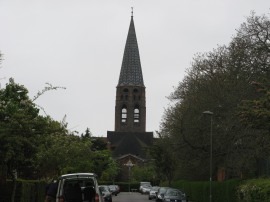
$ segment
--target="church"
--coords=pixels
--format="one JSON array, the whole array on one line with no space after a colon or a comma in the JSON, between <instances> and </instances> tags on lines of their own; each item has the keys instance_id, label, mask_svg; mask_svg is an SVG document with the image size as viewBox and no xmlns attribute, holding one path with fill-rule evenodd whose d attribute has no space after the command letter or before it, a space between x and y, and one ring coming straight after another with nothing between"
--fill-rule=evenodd
<instances>
[{"instance_id":1,"label":"church","mask_svg":"<svg viewBox=\"0 0 270 202\"><path fill-rule=\"evenodd\" d=\"M107 131L107 140L113 156L121 166L121 170L127 173L129 168L135 165L141 166L149 160L146 149L153 144L153 132L146 132L146 94L139 52L132 11L131 19L126 42L124 52L118 83L116 89L115 112L115 131Z\"/></svg>"}]
</instances>

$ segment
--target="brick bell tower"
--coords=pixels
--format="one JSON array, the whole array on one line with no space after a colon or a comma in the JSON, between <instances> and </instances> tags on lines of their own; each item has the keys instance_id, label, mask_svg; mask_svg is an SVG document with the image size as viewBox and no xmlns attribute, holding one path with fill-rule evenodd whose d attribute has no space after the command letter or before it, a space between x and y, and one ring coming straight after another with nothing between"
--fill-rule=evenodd
<instances>
[{"instance_id":1,"label":"brick bell tower","mask_svg":"<svg viewBox=\"0 0 270 202\"><path fill-rule=\"evenodd\" d=\"M107 137L113 157L124 163L125 162L131 159L133 163L138 164L142 163L147 160L145 149L149 146L153 144L153 132L146 132L146 99L145 88L142 71L139 51L132 12L130 24L127 37L118 83L116 89L115 112L115 131L107 131Z\"/></svg>"},{"instance_id":2,"label":"brick bell tower","mask_svg":"<svg viewBox=\"0 0 270 202\"><path fill-rule=\"evenodd\" d=\"M146 128L146 110L145 91L145 87L144 85L140 59L138 46L134 24L133 17L132 15L129 29L126 43L124 53L121 69L120 75L117 87L116 94L115 119L115 132L145 132Z\"/></svg>"}]
</instances>

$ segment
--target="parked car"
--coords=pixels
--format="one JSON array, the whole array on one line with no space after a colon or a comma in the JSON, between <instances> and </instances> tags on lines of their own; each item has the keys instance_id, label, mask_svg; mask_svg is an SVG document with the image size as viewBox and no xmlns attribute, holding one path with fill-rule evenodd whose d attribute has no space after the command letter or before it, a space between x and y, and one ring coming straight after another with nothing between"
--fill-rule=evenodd
<instances>
[{"instance_id":1,"label":"parked car","mask_svg":"<svg viewBox=\"0 0 270 202\"><path fill-rule=\"evenodd\" d=\"M151 185L143 185L141 189L141 194L149 194L150 191L152 187Z\"/></svg>"},{"instance_id":2,"label":"parked car","mask_svg":"<svg viewBox=\"0 0 270 202\"><path fill-rule=\"evenodd\" d=\"M110 191L109 186L105 185L101 185L100 184L99 189L102 194L102 196L105 202L112 202L112 193Z\"/></svg>"},{"instance_id":3,"label":"parked car","mask_svg":"<svg viewBox=\"0 0 270 202\"><path fill-rule=\"evenodd\" d=\"M162 201L164 202L168 202L172 201L177 202L186 202L186 194L182 191L178 189L170 188L169 188L164 194Z\"/></svg>"},{"instance_id":4,"label":"parked car","mask_svg":"<svg viewBox=\"0 0 270 202\"><path fill-rule=\"evenodd\" d=\"M120 186L119 185L115 185L118 193L120 193Z\"/></svg>"},{"instance_id":5,"label":"parked car","mask_svg":"<svg viewBox=\"0 0 270 202\"><path fill-rule=\"evenodd\" d=\"M98 184L95 173L71 173L73 174L68 174L60 176L58 179L58 184L56 198L56 202L80 201L85 201L89 202L93 200L93 199L96 201L103 202L103 199L99 190Z\"/></svg>"},{"instance_id":6,"label":"parked car","mask_svg":"<svg viewBox=\"0 0 270 202\"><path fill-rule=\"evenodd\" d=\"M150 191L149 194L149 198L148 196L149 200L157 198L156 197L156 195L159 188L159 186L153 186Z\"/></svg>"},{"instance_id":7,"label":"parked car","mask_svg":"<svg viewBox=\"0 0 270 202\"><path fill-rule=\"evenodd\" d=\"M118 185L109 185L109 188L112 194L116 196L117 196L117 195L120 191L120 189Z\"/></svg>"},{"instance_id":8,"label":"parked car","mask_svg":"<svg viewBox=\"0 0 270 202\"><path fill-rule=\"evenodd\" d=\"M156 197L156 202L162 202L164 195L168 188L169 190L169 187L160 187L157 192Z\"/></svg>"},{"instance_id":9,"label":"parked car","mask_svg":"<svg viewBox=\"0 0 270 202\"><path fill-rule=\"evenodd\" d=\"M141 194L142 192L142 187L145 185L151 185L151 183L149 182L140 182L139 191Z\"/></svg>"}]
</instances>

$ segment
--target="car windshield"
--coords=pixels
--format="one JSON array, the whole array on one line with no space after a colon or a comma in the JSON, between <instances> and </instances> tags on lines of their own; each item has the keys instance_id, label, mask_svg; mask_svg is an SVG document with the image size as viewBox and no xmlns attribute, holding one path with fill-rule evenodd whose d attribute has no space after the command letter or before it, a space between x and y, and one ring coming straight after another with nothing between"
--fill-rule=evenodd
<instances>
[{"instance_id":1,"label":"car windshield","mask_svg":"<svg viewBox=\"0 0 270 202\"><path fill-rule=\"evenodd\" d=\"M167 189L168 188L163 187L159 189L160 194L161 193L165 193Z\"/></svg>"},{"instance_id":2,"label":"car windshield","mask_svg":"<svg viewBox=\"0 0 270 202\"><path fill-rule=\"evenodd\" d=\"M152 187L151 189L152 191L156 191L160 188L156 186L154 187Z\"/></svg>"},{"instance_id":3,"label":"car windshield","mask_svg":"<svg viewBox=\"0 0 270 202\"><path fill-rule=\"evenodd\" d=\"M146 185L150 185L150 182L141 182L141 184L140 182L141 186Z\"/></svg>"},{"instance_id":4,"label":"car windshield","mask_svg":"<svg viewBox=\"0 0 270 202\"><path fill-rule=\"evenodd\" d=\"M100 186L100 190L103 191L109 191L108 187L106 186Z\"/></svg>"},{"instance_id":5,"label":"car windshield","mask_svg":"<svg viewBox=\"0 0 270 202\"><path fill-rule=\"evenodd\" d=\"M77 183L80 187L93 186L94 186L94 181L92 179L88 178L86 179L69 179L65 180L64 187L71 186L75 186Z\"/></svg>"},{"instance_id":6,"label":"car windshield","mask_svg":"<svg viewBox=\"0 0 270 202\"><path fill-rule=\"evenodd\" d=\"M112 190L115 190L117 188L113 185L111 185L108 187Z\"/></svg>"},{"instance_id":7,"label":"car windshield","mask_svg":"<svg viewBox=\"0 0 270 202\"><path fill-rule=\"evenodd\" d=\"M179 190L175 190L169 189L166 193L167 196L181 196L182 194Z\"/></svg>"}]
</instances>

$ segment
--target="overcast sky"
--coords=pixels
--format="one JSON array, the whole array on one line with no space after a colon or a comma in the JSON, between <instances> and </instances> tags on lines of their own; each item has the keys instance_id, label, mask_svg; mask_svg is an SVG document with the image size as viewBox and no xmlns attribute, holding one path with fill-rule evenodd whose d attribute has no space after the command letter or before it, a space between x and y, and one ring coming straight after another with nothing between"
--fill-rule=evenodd
<instances>
[{"instance_id":1,"label":"overcast sky","mask_svg":"<svg viewBox=\"0 0 270 202\"><path fill-rule=\"evenodd\" d=\"M10 76L14 78L16 83L24 85L29 91L30 98L32 98L49 83L55 86L64 86L66 90L49 91L34 102L43 107L48 115L60 122L66 114L67 118L68 129L82 133L89 127L94 136L106 136L107 131L114 131L114 112L116 91L131 14L131 7L134 7L134 20L137 37L146 92L147 118L146 127L147 131L154 131L159 130L159 125L163 114L169 103L167 98L174 89L183 78L196 53L211 51L219 45L228 44L240 25L253 9L258 15L270 13L270 0L264 0L0 0L0 52L4 54L0 72L0 82L3 89Z\"/></svg>"}]
</instances>

